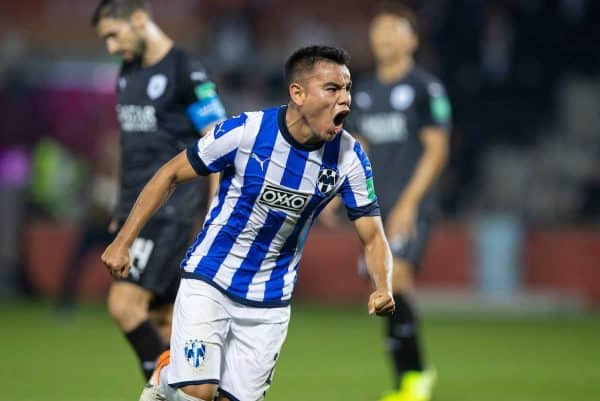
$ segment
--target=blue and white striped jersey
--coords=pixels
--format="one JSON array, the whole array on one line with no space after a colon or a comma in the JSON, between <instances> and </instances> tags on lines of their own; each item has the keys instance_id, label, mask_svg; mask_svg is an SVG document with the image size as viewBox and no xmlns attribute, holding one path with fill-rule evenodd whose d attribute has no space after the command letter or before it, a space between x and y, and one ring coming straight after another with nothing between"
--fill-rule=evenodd
<instances>
[{"instance_id":1,"label":"blue and white striped jersey","mask_svg":"<svg viewBox=\"0 0 600 401\"><path fill-rule=\"evenodd\" d=\"M304 243L311 225L322 209L336 194L340 195L351 219L367 215L379 215L379 209L373 187L371 165L360 144L345 131L330 142L311 147L298 143L290 134L285 123L286 106L246 113L225 121L187 150L188 159L199 175L222 171L219 192L214 198L202 230L182 261L183 277L204 280L238 302L254 306L271 307L285 306L290 302Z\"/></svg>"}]
</instances>

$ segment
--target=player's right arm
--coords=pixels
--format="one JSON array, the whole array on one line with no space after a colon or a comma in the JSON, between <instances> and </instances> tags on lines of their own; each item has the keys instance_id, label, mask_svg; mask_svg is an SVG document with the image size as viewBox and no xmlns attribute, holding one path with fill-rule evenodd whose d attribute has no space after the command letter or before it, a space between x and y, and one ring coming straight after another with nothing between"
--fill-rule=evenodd
<instances>
[{"instance_id":1,"label":"player's right arm","mask_svg":"<svg viewBox=\"0 0 600 401\"><path fill-rule=\"evenodd\" d=\"M178 184L199 176L190 163L185 150L161 167L146 185L136 201L125 223L114 240L107 248L101 258L113 277L123 278L128 275L130 267L129 249L141 230L149 219L168 198Z\"/></svg>"},{"instance_id":2,"label":"player's right arm","mask_svg":"<svg viewBox=\"0 0 600 401\"><path fill-rule=\"evenodd\" d=\"M197 177L219 172L233 165L237 149L241 140L246 119L246 115L242 115L228 120L217 125L212 132L199 139L198 143L177 155L157 171L150 181L145 186L135 203L125 223L114 240L107 248L101 257L103 262L114 277L123 278L128 275L131 264L129 256L129 249L133 242L149 219L167 199L178 184Z\"/></svg>"}]
</instances>

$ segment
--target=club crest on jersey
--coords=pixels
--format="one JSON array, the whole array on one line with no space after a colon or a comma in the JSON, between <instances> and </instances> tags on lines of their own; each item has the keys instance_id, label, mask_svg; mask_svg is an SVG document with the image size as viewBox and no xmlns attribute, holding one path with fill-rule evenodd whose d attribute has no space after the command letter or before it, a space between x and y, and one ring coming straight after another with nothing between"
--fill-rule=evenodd
<instances>
[{"instance_id":1,"label":"club crest on jersey","mask_svg":"<svg viewBox=\"0 0 600 401\"><path fill-rule=\"evenodd\" d=\"M258 202L261 204L266 205L272 208L286 211L301 212L308 203L309 195L305 193L298 192L285 188L268 184L267 184L261 192Z\"/></svg>"},{"instance_id":2,"label":"club crest on jersey","mask_svg":"<svg viewBox=\"0 0 600 401\"><path fill-rule=\"evenodd\" d=\"M186 342L184 349L185 357L188 364L192 367L196 369L200 368L206 360L206 345L203 341L197 340L191 340Z\"/></svg>"},{"instance_id":3,"label":"club crest on jersey","mask_svg":"<svg viewBox=\"0 0 600 401\"><path fill-rule=\"evenodd\" d=\"M415 92L412 86L404 84L398 85L393 88L390 95L390 102L393 108L400 110L404 110L411 106L414 100L415 96Z\"/></svg>"},{"instance_id":4,"label":"club crest on jersey","mask_svg":"<svg viewBox=\"0 0 600 401\"><path fill-rule=\"evenodd\" d=\"M158 98L163 95L167 86L167 77L162 74L156 74L150 78L147 88L147 94L149 98L153 100Z\"/></svg>"},{"instance_id":5,"label":"club crest on jersey","mask_svg":"<svg viewBox=\"0 0 600 401\"><path fill-rule=\"evenodd\" d=\"M322 194L326 195L334 189L338 181L339 176L337 170L329 168L322 167L319 172L317 180L317 188Z\"/></svg>"}]
</instances>

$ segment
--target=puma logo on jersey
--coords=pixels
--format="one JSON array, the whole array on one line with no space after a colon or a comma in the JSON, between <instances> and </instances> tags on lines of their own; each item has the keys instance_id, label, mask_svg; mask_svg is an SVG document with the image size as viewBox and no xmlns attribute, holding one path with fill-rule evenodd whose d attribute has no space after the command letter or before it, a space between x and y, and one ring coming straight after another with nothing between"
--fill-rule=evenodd
<instances>
[{"instance_id":1,"label":"puma logo on jersey","mask_svg":"<svg viewBox=\"0 0 600 401\"><path fill-rule=\"evenodd\" d=\"M270 159L267 156L265 159L261 160L257 154L253 152L251 155L251 158L255 160L259 163L261 167L261 171L265 172L264 171L264 163Z\"/></svg>"}]
</instances>

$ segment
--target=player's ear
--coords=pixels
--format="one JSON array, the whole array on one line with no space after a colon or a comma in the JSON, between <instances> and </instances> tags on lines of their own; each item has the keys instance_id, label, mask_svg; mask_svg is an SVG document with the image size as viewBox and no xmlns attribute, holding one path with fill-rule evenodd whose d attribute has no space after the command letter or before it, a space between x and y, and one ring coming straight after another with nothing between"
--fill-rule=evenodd
<instances>
[{"instance_id":1,"label":"player's ear","mask_svg":"<svg viewBox=\"0 0 600 401\"><path fill-rule=\"evenodd\" d=\"M305 98L305 93L304 89L302 85L296 82L292 82L289 86L288 91L289 89L289 95L292 102L298 106L302 106L304 102Z\"/></svg>"},{"instance_id":2,"label":"player's ear","mask_svg":"<svg viewBox=\"0 0 600 401\"><path fill-rule=\"evenodd\" d=\"M136 10L131 14L130 21L131 23L136 30L141 31L145 28L149 20L149 16L148 15L145 11L141 10Z\"/></svg>"}]
</instances>

